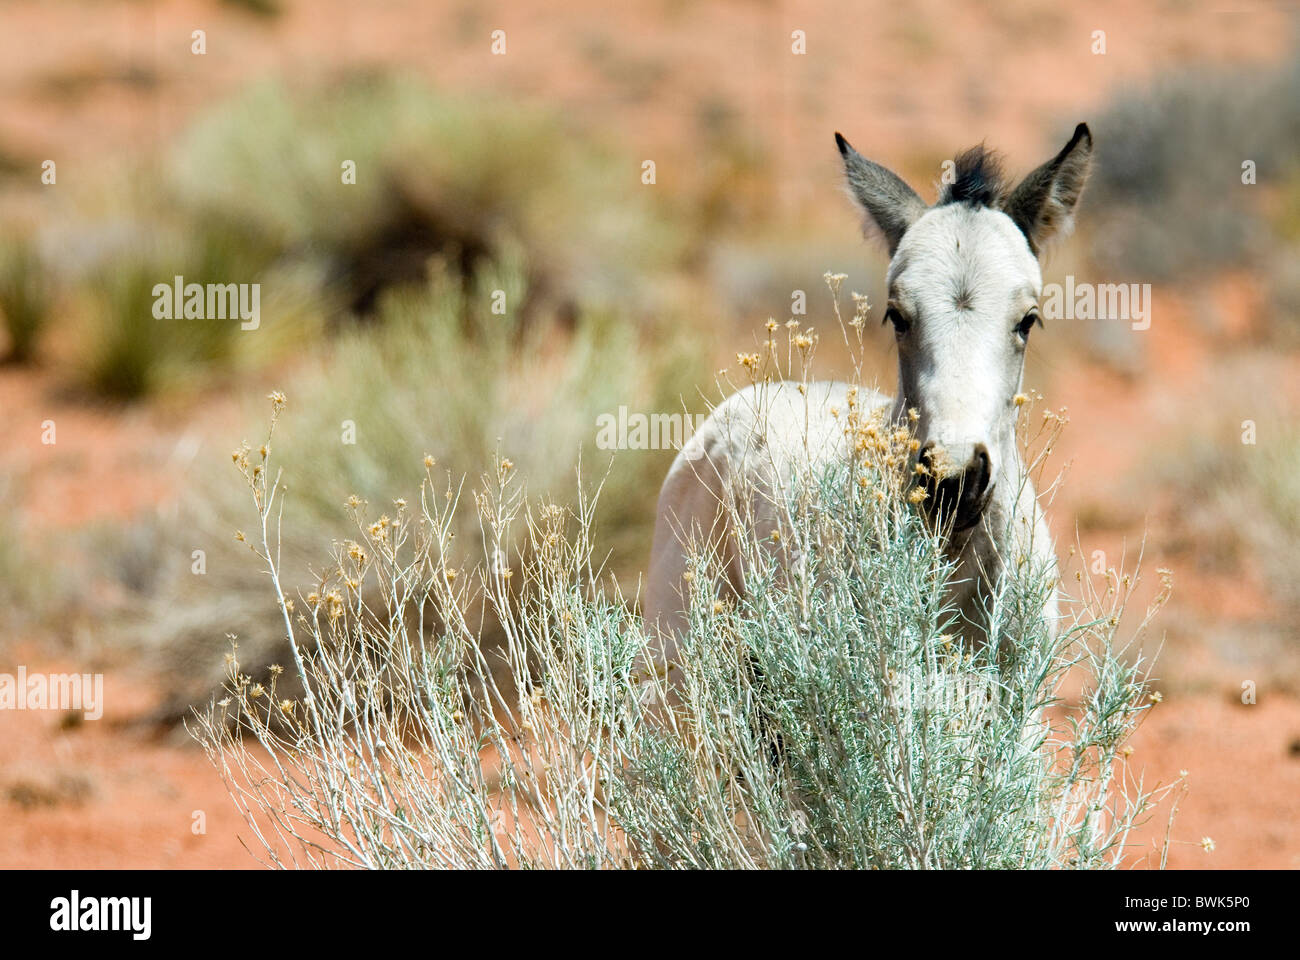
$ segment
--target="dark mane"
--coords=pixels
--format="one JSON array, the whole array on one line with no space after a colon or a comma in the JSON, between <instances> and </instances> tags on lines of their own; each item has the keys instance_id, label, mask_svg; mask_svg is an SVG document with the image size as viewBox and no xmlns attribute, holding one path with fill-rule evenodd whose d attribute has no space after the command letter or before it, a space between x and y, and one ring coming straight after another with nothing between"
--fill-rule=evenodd
<instances>
[{"instance_id":1,"label":"dark mane","mask_svg":"<svg viewBox=\"0 0 1300 960\"><path fill-rule=\"evenodd\" d=\"M1004 199L1007 191L1001 160L998 154L981 144L966 151L955 159L955 182L944 185L939 198L939 204L960 203L992 207L998 207Z\"/></svg>"}]
</instances>

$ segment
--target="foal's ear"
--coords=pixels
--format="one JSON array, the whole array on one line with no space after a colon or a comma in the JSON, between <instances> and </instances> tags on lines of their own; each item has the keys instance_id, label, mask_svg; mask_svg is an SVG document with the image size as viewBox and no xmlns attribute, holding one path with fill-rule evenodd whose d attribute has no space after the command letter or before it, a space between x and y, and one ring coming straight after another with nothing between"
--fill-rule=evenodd
<instances>
[{"instance_id":1,"label":"foal's ear","mask_svg":"<svg viewBox=\"0 0 1300 960\"><path fill-rule=\"evenodd\" d=\"M1073 215L1090 171L1093 142L1088 126L1080 122L1071 139L1055 157L1032 172L1018 185L1004 204L1003 210L1020 228L1028 240L1031 250L1037 255L1052 237L1068 235L1073 226Z\"/></svg>"},{"instance_id":2,"label":"foal's ear","mask_svg":"<svg viewBox=\"0 0 1300 960\"><path fill-rule=\"evenodd\" d=\"M835 139L844 161L850 193L866 214L864 229L868 234L877 231L882 235L892 256L905 231L926 209L926 205L912 189L894 173L860 155L838 131Z\"/></svg>"}]
</instances>

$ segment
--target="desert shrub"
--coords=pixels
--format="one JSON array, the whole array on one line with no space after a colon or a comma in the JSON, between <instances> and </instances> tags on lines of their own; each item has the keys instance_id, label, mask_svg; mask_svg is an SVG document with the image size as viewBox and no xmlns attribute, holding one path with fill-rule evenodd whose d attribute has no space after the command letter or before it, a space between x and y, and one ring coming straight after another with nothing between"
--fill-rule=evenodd
<instances>
[{"instance_id":1,"label":"desert shrub","mask_svg":"<svg viewBox=\"0 0 1300 960\"><path fill-rule=\"evenodd\" d=\"M637 166L588 135L572 130L555 114L490 98L441 93L414 79L382 75L362 75L296 95L275 83L259 84L197 124L172 152L166 182L197 216L219 213L277 249L324 258L354 307L368 313L385 287L421 279L426 259L435 254L457 259L461 274L469 276L480 258L495 259L505 245L521 248L533 273L530 295L591 305L652 300L656 271L681 257L684 239L668 218L656 191L640 189ZM343 163L355 163L355 183L343 183Z\"/></svg>"},{"instance_id":2,"label":"desert shrub","mask_svg":"<svg viewBox=\"0 0 1300 960\"><path fill-rule=\"evenodd\" d=\"M1266 255L1274 239L1267 209L1241 181L1243 160L1255 161L1259 184L1278 186L1295 172L1300 140L1300 57L1294 54L1281 65L1238 70L1200 69L1161 76L1147 86L1123 90L1097 119L1093 128L1098 140L1097 161L1090 186L1088 232L1097 265L1117 279L1135 276L1154 282L1192 276Z\"/></svg>"},{"instance_id":3,"label":"desert shrub","mask_svg":"<svg viewBox=\"0 0 1300 960\"><path fill-rule=\"evenodd\" d=\"M31 236L22 233L0 241L0 316L8 342L4 359L18 363L29 362L34 356L38 339L50 319L53 297L52 280Z\"/></svg>"},{"instance_id":4,"label":"desert shrub","mask_svg":"<svg viewBox=\"0 0 1300 960\"><path fill-rule=\"evenodd\" d=\"M263 18L272 19L283 13L284 7L282 0L222 0L229 7L243 10Z\"/></svg>"},{"instance_id":5,"label":"desert shrub","mask_svg":"<svg viewBox=\"0 0 1300 960\"><path fill-rule=\"evenodd\" d=\"M1259 456L1251 459L1247 465L1245 491L1227 484L1215 491L1215 498L1223 507L1225 516L1237 515L1242 521L1241 530L1246 531L1262 560L1269 585L1279 600L1280 612L1278 625L1282 634L1290 633L1289 625L1300 612L1300 586L1294 573L1300 561L1300 455L1300 425L1293 419L1276 422L1277 434L1264 440L1258 447ZM1236 500L1235 506L1228 506L1229 499Z\"/></svg>"},{"instance_id":6,"label":"desert shrub","mask_svg":"<svg viewBox=\"0 0 1300 960\"><path fill-rule=\"evenodd\" d=\"M1103 867L1121 863L1129 829L1146 815L1155 796L1134 778L1119 752L1144 711L1143 666L1115 636L1125 589L1091 593L1057 634L1040 614L1056 573L1016 565L989 610L994 641L977 649L962 644L943 598L947 568L939 543L909 506L899 452L911 438L906 429L835 470L804 469L774 491L784 542L800 546L800 563L784 564L737 511L739 541L749 560L745 596L738 603L714 592L720 561L706 552L694 556L689 631L668 671L654 669L643 624L593 560L593 500L581 492L572 507L526 499L512 464L500 460L472 495L481 533L476 548L452 536L464 485L429 473L416 496L380 513L357 501L353 539L339 542L313 589L294 597L286 589L276 535L285 509L280 472L269 453L285 398L275 393L267 443L236 457L257 512L247 540L273 585L303 697L281 695L284 664L255 677L232 651L225 695L194 726L271 864L372 867ZM511 685L498 685L477 628L484 606L502 623ZM1056 697L1065 675L1083 676L1083 694L1070 706Z\"/></svg>"},{"instance_id":7,"label":"desert shrub","mask_svg":"<svg viewBox=\"0 0 1300 960\"><path fill-rule=\"evenodd\" d=\"M0 651L7 652L8 644L19 636L18 628L45 618L68 603L68 591L52 560L48 533L38 537L32 523L19 511L6 511L0 518ZM7 503L17 503L22 492L20 480L12 471L0 471L0 499Z\"/></svg>"},{"instance_id":8,"label":"desert shrub","mask_svg":"<svg viewBox=\"0 0 1300 960\"><path fill-rule=\"evenodd\" d=\"M625 404L634 410L679 411L703 371L688 329L669 339L658 334L676 323L671 315L657 323L637 322L625 312L596 309L581 312L572 323L551 315L524 322L513 307L526 296L530 270L512 253L499 265L487 263L468 281L451 264L436 265L422 287L393 290L380 301L376 322L342 328L321 353L303 361L290 383L298 413L293 434L281 438L281 454L304 468L295 476L281 537L290 592L308 588L321 533L346 523L345 502L354 495L378 504L417 483L425 453L456 475L478 475L500 457L510 458L536 497L570 489L577 468L606 487L599 520L610 531L604 558L615 572L632 577L649 550L658 482L674 452L596 450L596 418ZM265 584L230 537L242 513L242 501L221 478L224 467L212 459L195 472L195 495L179 516L160 521L158 570L172 574L149 588L132 635L148 637L153 656L163 665L173 692L161 715L175 720L220 685L224 671L222 652L212 639L238 632L246 664L260 668L286 655L282 632L268 623ZM188 558L195 546L207 550L207 576L190 576ZM477 525L462 512L453 531L463 543L477 537ZM494 290L503 290L510 310L500 315L491 310Z\"/></svg>"},{"instance_id":9,"label":"desert shrub","mask_svg":"<svg viewBox=\"0 0 1300 960\"><path fill-rule=\"evenodd\" d=\"M1269 289L1267 295L1275 314L1269 326L1270 331L1282 335L1278 337L1287 347L1300 341L1300 166L1298 166L1287 181L1273 218L1278 240L1264 264Z\"/></svg>"},{"instance_id":10,"label":"desert shrub","mask_svg":"<svg viewBox=\"0 0 1300 960\"><path fill-rule=\"evenodd\" d=\"M529 271L510 312L523 320L597 310L630 311L633 317L672 308L659 275L684 257L684 238L656 192L640 188L635 164L588 135L575 133L553 115L491 99L443 95L416 81L376 74L292 94L279 84L259 84L199 119L168 151L113 174L126 183L108 199L85 197L83 234L104 237L72 281L80 304L75 340L83 346L75 382L99 396L132 401L162 389L194 388L236 370L255 369L301 355L301 346L323 331L348 330L354 314L383 319L382 299L392 290L424 288L429 261L445 260L468 285L482 265L512 259ZM264 331L242 332L237 320L156 319L152 288L177 276L189 283L259 283ZM36 274L12 257L15 303L38 305ZM21 332L38 313L31 308L6 310L9 325ZM344 162L355 163L355 183L344 182Z\"/></svg>"},{"instance_id":11,"label":"desert shrub","mask_svg":"<svg viewBox=\"0 0 1300 960\"><path fill-rule=\"evenodd\" d=\"M1175 438L1171 448L1149 458L1135 473L1168 491L1169 508L1161 523L1165 548L1182 554L1202 568L1233 578L1259 578L1271 603L1241 636L1232 638L1238 654L1267 659L1278 684L1294 687L1300 683L1300 659L1296 655L1292 625L1300 612L1300 588L1295 575L1300 556L1300 427L1293 414L1261 419L1256 444L1242 444L1238 421L1202 424L1195 432Z\"/></svg>"}]
</instances>

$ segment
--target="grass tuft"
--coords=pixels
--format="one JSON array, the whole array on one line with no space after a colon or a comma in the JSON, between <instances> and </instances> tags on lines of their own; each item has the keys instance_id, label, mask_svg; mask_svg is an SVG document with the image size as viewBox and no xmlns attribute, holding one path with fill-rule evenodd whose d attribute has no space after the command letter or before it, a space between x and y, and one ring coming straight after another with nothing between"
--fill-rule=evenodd
<instances>
[{"instance_id":1,"label":"grass tuft","mask_svg":"<svg viewBox=\"0 0 1300 960\"><path fill-rule=\"evenodd\" d=\"M0 320L8 339L5 360L15 363L27 363L34 359L40 336L49 323L53 302L53 283L32 238L19 234L0 243Z\"/></svg>"}]
</instances>

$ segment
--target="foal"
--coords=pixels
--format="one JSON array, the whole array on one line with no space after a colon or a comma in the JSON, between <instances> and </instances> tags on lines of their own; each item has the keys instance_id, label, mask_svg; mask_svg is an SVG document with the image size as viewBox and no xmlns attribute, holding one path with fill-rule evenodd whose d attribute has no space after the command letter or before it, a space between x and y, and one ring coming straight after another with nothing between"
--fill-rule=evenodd
<instances>
[{"instance_id":1,"label":"foal","mask_svg":"<svg viewBox=\"0 0 1300 960\"><path fill-rule=\"evenodd\" d=\"M897 175L862 156L837 132L850 192L865 214L865 229L882 237L890 253L884 319L892 324L898 346L898 391L894 398L859 389L854 398L860 410L886 408L895 422L914 409L928 513L946 532L945 550L957 567L946 589L962 620L962 632L975 642L987 637L986 608L1006 563L1025 559L1051 570L1055 562L1052 543L1014 438L1026 345L1039 316L1042 279L1037 257L1049 239L1068 232L1089 171L1093 137L1082 123L1061 151L1009 190L995 155L978 146L957 157L954 177L931 208ZM720 556L729 590L743 592L744 572L738 547L731 535L737 495L748 499L740 513L777 530L771 492L786 484L798 468L828 464L847 455L844 425L832 411L846 409L850 386L826 381L805 386L786 382L751 386L721 403L674 461L661 490L645 603L646 622L656 634L665 663L675 658L678 637L687 629L685 582L688 543L695 538ZM1057 619L1054 597L1043 610L1050 625Z\"/></svg>"}]
</instances>

